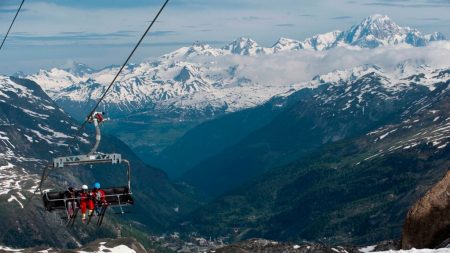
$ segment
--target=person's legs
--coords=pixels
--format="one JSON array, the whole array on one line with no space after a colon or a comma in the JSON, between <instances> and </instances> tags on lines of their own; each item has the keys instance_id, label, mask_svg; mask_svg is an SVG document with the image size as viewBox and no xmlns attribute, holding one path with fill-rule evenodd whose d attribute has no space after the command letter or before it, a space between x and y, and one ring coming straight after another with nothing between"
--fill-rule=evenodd
<instances>
[{"instance_id":1,"label":"person's legs","mask_svg":"<svg viewBox=\"0 0 450 253\"><path fill-rule=\"evenodd\" d=\"M74 213L74 208L73 201L68 201L67 204L67 209L69 217L70 218L72 218Z\"/></svg>"},{"instance_id":2,"label":"person's legs","mask_svg":"<svg viewBox=\"0 0 450 253\"><path fill-rule=\"evenodd\" d=\"M86 220L86 209L87 207L86 202L81 202L80 205L81 210L82 214L82 222L84 223Z\"/></svg>"},{"instance_id":3,"label":"person's legs","mask_svg":"<svg viewBox=\"0 0 450 253\"><path fill-rule=\"evenodd\" d=\"M87 207L89 210L89 215L92 215L92 213L94 209L94 204L93 200L89 200L88 203L88 207Z\"/></svg>"}]
</instances>

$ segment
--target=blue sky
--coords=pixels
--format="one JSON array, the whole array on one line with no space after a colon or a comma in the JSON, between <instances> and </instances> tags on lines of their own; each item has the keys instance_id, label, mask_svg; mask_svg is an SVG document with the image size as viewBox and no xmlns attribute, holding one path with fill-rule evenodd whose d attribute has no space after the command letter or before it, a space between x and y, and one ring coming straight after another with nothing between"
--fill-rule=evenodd
<instances>
[{"instance_id":1,"label":"blue sky","mask_svg":"<svg viewBox=\"0 0 450 253\"><path fill-rule=\"evenodd\" d=\"M450 38L450 0L275 0L171 0L152 33L131 61L138 62L164 54L180 47L189 45L196 41L201 41L220 47L241 36L254 38L261 45L270 46L277 41L279 37L302 39L324 32L347 29L369 15L376 13L386 14L400 25L414 27L425 33L440 31ZM43 69L69 66L72 61L81 62L97 68L122 62L164 0L27 0L12 32L0 54L0 74L11 74L18 71L30 73ZM0 0L0 36L4 35L18 5L21 0Z\"/></svg>"}]
</instances>

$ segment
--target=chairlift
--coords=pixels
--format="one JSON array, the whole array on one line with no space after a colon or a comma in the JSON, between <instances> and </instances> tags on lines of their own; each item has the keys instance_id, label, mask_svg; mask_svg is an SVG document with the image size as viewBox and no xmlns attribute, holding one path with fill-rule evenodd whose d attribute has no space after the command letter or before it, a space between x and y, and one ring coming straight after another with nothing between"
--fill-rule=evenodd
<instances>
[{"instance_id":1,"label":"chairlift","mask_svg":"<svg viewBox=\"0 0 450 253\"><path fill-rule=\"evenodd\" d=\"M125 213L123 207L135 204L134 203L131 188L131 166L129 161L122 158L121 154L115 153L106 154L98 152L97 151L101 138L100 126L104 120L102 112L94 112L89 118L89 122L94 124L96 131L96 142L91 150L87 155L83 155L59 157L53 159L53 163L51 167L54 169L64 169L73 166L85 165L94 166L100 164L125 165L127 176L127 182L125 186L112 187L108 188L101 188L105 193L105 200L107 205L102 208L97 223L98 227L102 224L103 218L107 207L119 207L121 215ZM79 204L74 213L70 216L67 204L70 201L75 201L80 204L80 197L72 198L66 198L66 191L41 191L41 193L45 209L49 212L65 210L68 218L67 226L72 226L76 218L79 208ZM75 191L75 196L79 196L81 189ZM90 215L88 225L92 216Z\"/></svg>"}]
</instances>

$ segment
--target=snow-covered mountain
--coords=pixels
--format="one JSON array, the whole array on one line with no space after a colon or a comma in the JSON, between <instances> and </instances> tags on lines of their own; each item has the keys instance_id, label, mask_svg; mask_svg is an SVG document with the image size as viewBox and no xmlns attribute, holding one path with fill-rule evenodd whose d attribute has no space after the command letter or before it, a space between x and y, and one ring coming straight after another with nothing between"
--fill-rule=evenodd
<instances>
[{"instance_id":1,"label":"snow-covered mountain","mask_svg":"<svg viewBox=\"0 0 450 253\"><path fill-rule=\"evenodd\" d=\"M188 112L211 114L234 111L254 106L263 103L275 95L291 89L289 85L283 86L257 83L238 72L243 66L228 66L223 68L222 64L192 62L188 60L191 54L200 55L208 55L218 53L207 46L197 44L187 49L183 48L163 57L159 60L154 62L146 62L136 65L128 65L124 70L119 80L105 99L109 112L126 113L138 110L150 110L158 112L181 114ZM76 111L84 112L89 105L102 94L108 83L118 71L118 67L110 67L90 74L88 73L78 74L71 70L53 69L26 77L40 84L53 99L67 111L73 115L77 116Z\"/></svg>"},{"instance_id":2,"label":"snow-covered mountain","mask_svg":"<svg viewBox=\"0 0 450 253\"><path fill-rule=\"evenodd\" d=\"M335 31L314 36L303 41L281 38L273 47L262 47L250 38L240 38L222 48L216 48L196 42L191 47L184 47L162 56L156 60L126 66L119 79L106 99L107 108L111 113L126 114L137 111L177 116L205 115L210 116L240 110L261 104L278 94L284 93L296 87L293 82L282 80L285 73L273 72L271 76L280 75L278 83L268 80L261 81L253 69L248 70L249 64L235 57L255 58L252 66L255 70L260 63L256 57L267 55L277 55L283 52L304 50L321 51L339 47L348 47L373 48L388 45L406 44L415 47L426 46L430 41L445 40L444 36L440 33L424 35L412 28L399 26L386 16L380 15L373 15L346 31ZM47 93L61 106L73 116L82 117L84 112L102 93L119 69L116 65L99 70L94 70L83 64L73 64L73 68L42 70L26 77L40 84Z\"/></svg>"},{"instance_id":3,"label":"snow-covered mountain","mask_svg":"<svg viewBox=\"0 0 450 253\"><path fill-rule=\"evenodd\" d=\"M8 242L13 245L28 244L33 240L49 240L56 233L71 241L76 240L68 233L58 227L59 222L44 213L43 209L37 207L37 196L28 208L28 212L20 213L20 217L13 214L19 210L28 202L31 195L39 184L43 167L47 165L52 156L59 156L67 152L67 146L77 129L76 123L55 104L36 83L23 79L0 76L0 199L5 200L0 202L1 217L0 226L2 230L9 229L3 242ZM54 181L49 178L44 186L44 190L53 186ZM11 227L9 223L11 219L18 224ZM87 143L87 137L81 137ZM41 228L51 228L46 231ZM59 176L65 172L58 172ZM40 239L31 239L35 236Z\"/></svg>"},{"instance_id":4,"label":"snow-covered mountain","mask_svg":"<svg viewBox=\"0 0 450 253\"><path fill-rule=\"evenodd\" d=\"M297 50L304 49L320 51L337 47L352 47L373 48L381 46L392 45L406 44L417 47L426 46L432 41L445 40L445 36L441 32L437 32L423 36L419 30L408 27L402 27L398 25L385 15L375 14L365 19L359 24L352 27L346 31L335 31L314 36L303 41L300 41L282 38L272 47L275 52L290 50Z\"/></svg>"}]
</instances>

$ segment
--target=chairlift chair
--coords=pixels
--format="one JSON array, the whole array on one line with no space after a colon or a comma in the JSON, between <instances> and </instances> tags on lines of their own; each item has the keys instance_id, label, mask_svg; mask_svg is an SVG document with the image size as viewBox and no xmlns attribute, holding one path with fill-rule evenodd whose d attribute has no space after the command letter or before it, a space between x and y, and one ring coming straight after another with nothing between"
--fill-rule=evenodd
<instances>
[{"instance_id":1,"label":"chairlift chair","mask_svg":"<svg viewBox=\"0 0 450 253\"><path fill-rule=\"evenodd\" d=\"M134 203L131 188L131 166L129 161L125 159L122 159L121 154L116 153L104 154L96 151L101 140L100 125L104 120L101 116L101 112L96 112L89 118L89 122L93 123L96 129L96 142L91 150L87 155L83 155L59 157L53 159L53 163L51 167L54 169L58 168L63 169L70 166L89 165L108 164L116 165L125 164L127 175L127 184L124 186L105 188L101 188L105 193L105 199L109 206L120 208L122 214L125 213L122 206L133 205ZM67 202L75 200L79 203L80 198L65 198L65 191L41 191L45 209L49 212L60 210L65 210L69 218L69 213L67 209ZM76 196L78 196L81 190L76 191Z\"/></svg>"}]
</instances>

